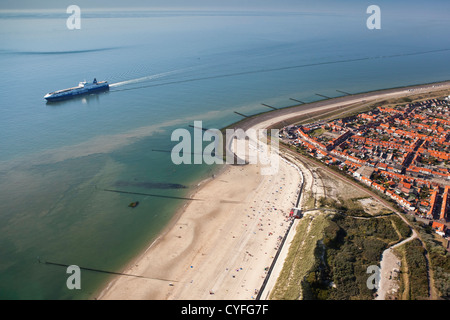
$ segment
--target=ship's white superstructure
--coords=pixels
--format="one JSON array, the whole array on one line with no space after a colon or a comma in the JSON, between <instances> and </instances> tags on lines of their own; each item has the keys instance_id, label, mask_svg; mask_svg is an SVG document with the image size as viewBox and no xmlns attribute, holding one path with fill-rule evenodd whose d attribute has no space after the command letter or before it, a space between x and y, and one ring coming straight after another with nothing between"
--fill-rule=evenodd
<instances>
[{"instance_id":1,"label":"ship's white superstructure","mask_svg":"<svg viewBox=\"0 0 450 320\"><path fill-rule=\"evenodd\" d=\"M47 94L43 97L48 101L51 101L69 99L75 96L91 93L109 90L109 84L105 81L98 82L94 77L94 81L91 83L85 82L87 81L80 82L78 86L66 89L55 91Z\"/></svg>"}]
</instances>

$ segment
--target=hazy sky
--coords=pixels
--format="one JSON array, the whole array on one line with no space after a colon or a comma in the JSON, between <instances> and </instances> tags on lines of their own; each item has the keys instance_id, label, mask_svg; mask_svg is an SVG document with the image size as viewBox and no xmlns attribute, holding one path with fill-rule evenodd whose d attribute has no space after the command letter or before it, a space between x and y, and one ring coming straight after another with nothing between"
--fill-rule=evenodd
<instances>
[{"instance_id":1,"label":"hazy sky","mask_svg":"<svg viewBox=\"0 0 450 320\"><path fill-rule=\"evenodd\" d=\"M82 9L101 8L101 9L124 8L134 9L132 8L179 9L227 10L258 10L281 11L295 11L324 12L342 14L358 14L365 11L367 7L374 4L380 6L383 14L405 18L409 16L414 17L438 17L442 18L447 17L450 11L450 0L432 0L428 1L420 0L304 0L38 0L0 0L0 10L21 9L47 9L60 10L64 11L70 5L77 5Z\"/></svg>"},{"instance_id":2,"label":"hazy sky","mask_svg":"<svg viewBox=\"0 0 450 320\"><path fill-rule=\"evenodd\" d=\"M329 0L239 0L125 0L43 0L39 1L31 0L0 0L0 6L5 9L8 8L54 8L67 6L73 4L77 5L81 7L92 8L133 7L164 7L187 8L196 8L200 7L213 9L232 8L298 8L316 6L314 7L328 5L334 2ZM339 0L343 3L348 2L356 2L349 0Z\"/></svg>"},{"instance_id":3,"label":"hazy sky","mask_svg":"<svg viewBox=\"0 0 450 320\"><path fill-rule=\"evenodd\" d=\"M231 8L242 9L285 9L300 10L312 8L320 9L324 10L328 8L337 10L340 8L345 9L349 9L353 7L367 7L373 4L381 6L385 5L391 7L402 8L406 11L415 7L428 8L432 8L441 11L443 6L449 9L448 0L433 0L429 1L417 0L345 0L42 0L38 1L34 0L0 0L0 9L41 9L66 7L72 4L87 8L144 7L164 7L187 8L196 8L201 7L215 9Z\"/></svg>"},{"instance_id":4,"label":"hazy sky","mask_svg":"<svg viewBox=\"0 0 450 320\"><path fill-rule=\"evenodd\" d=\"M0 0L0 7L4 9L31 9L67 7L69 5L74 4L86 8L108 8L143 7L157 7L188 8L233 9L272 9L276 8L281 9L298 9L314 7L328 6L334 1L324 0L315 1L313 0L125 0L44 0L40 1L30 0ZM348 0L341 2L353 2Z\"/></svg>"}]
</instances>

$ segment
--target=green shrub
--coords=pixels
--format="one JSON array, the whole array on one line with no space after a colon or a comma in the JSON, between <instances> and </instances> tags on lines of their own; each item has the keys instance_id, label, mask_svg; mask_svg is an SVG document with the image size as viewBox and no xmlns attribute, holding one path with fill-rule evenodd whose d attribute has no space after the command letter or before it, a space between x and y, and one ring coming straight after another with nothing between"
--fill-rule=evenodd
<instances>
[{"instance_id":1,"label":"green shrub","mask_svg":"<svg viewBox=\"0 0 450 320\"><path fill-rule=\"evenodd\" d=\"M361 219L353 217L336 214L325 230L325 235L323 243L326 247L326 275L321 275L321 280L326 279L334 284L331 288L329 285L326 295L328 299L345 300L360 299L373 299L374 290L367 289L367 281L368 275L366 272L368 266L373 265L378 265L383 251L387 248L388 244L398 239L398 236L390 221L390 217L383 218ZM318 299L319 294L323 294L323 286L321 287L316 285L315 295Z\"/></svg>"},{"instance_id":2,"label":"green shrub","mask_svg":"<svg viewBox=\"0 0 450 320\"><path fill-rule=\"evenodd\" d=\"M416 300L427 299L429 295L428 288L428 282L427 265L425 255L425 250L422 245L422 243L419 239L415 239L403 245L405 246L405 256L408 268L408 272L410 287L410 300Z\"/></svg>"}]
</instances>

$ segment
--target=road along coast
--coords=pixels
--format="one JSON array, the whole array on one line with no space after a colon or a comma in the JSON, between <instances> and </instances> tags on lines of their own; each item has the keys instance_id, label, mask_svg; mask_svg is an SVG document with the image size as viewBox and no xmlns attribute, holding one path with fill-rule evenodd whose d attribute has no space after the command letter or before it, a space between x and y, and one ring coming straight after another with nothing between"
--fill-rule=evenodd
<instances>
[{"instance_id":1,"label":"road along coast","mask_svg":"<svg viewBox=\"0 0 450 320\"><path fill-rule=\"evenodd\" d=\"M201 200L188 202L174 218L169 227L138 257L127 267L124 273L142 276L141 278L118 276L96 297L102 299L255 299L286 231L289 225L288 213L295 204L302 179L297 169L287 161L278 161L278 168L273 175L261 175L262 166L258 163L241 166L226 164L219 174L199 187L192 197ZM273 127L280 123L289 123L300 116L315 112L326 112L356 103L372 103L388 99L438 91L450 88L450 82L437 83L401 88L383 90L347 96L276 110L248 118L228 127L235 129L261 129ZM226 140L226 145L233 149L232 142Z\"/></svg>"}]
</instances>

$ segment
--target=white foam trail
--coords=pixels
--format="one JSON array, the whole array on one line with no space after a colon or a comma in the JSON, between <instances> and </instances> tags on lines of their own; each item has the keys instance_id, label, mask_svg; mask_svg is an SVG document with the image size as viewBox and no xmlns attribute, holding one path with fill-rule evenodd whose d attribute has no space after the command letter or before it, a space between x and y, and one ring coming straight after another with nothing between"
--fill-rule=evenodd
<instances>
[{"instance_id":1,"label":"white foam trail","mask_svg":"<svg viewBox=\"0 0 450 320\"><path fill-rule=\"evenodd\" d=\"M128 80L110 84L110 87L116 87L125 85L130 84L139 83L145 81L152 80L164 77L170 75L180 73L185 70L191 69L193 68L185 68L187 69L182 69L170 71L162 73L151 75L139 78L133 79Z\"/></svg>"}]
</instances>

